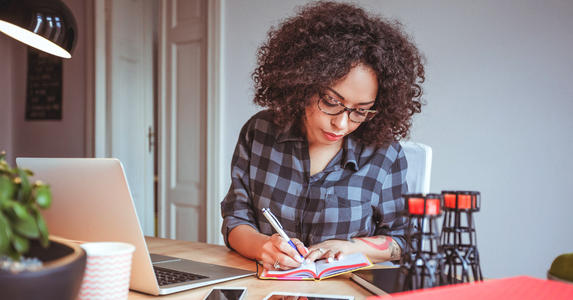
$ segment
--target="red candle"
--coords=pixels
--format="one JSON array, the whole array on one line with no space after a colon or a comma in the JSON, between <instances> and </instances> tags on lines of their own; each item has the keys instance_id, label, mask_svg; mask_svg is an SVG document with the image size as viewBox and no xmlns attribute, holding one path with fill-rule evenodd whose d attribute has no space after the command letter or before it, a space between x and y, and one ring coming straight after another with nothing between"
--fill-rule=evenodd
<instances>
[{"instance_id":1,"label":"red candle","mask_svg":"<svg viewBox=\"0 0 573 300\"><path fill-rule=\"evenodd\" d=\"M456 195L454 194L445 194L444 197L444 201L445 207L451 208L455 208L455 199Z\"/></svg>"},{"instance_id":2,"label":"red candle","mask_svg":"<svg viewBox=\"0 0 573 300\"><path fill-rule=\"evenodd\" d=\"M475 198L470 195L466 194L457 194L458 200L458 209L466 209L475 208ZM446 207L455 209L456 207L456 194L446 194L444 195L445 205Z\"/></svg>"},{"instance_id":3,"label":"red candle","mask_svg":"<svg viewBox=\"0 0 573 300\"><path fill-rule=\"evenodd\" d=\"M410 214L419 215L424 215L424 198L408 198L408 205ZM426 215L435 215L439 214L440 210L440 203L439 199L426 199Z\"/></svg>"},{"instance_id":4,"label":"red candle","mask_svg":"<svg viewBox=\"0 0 573 300\"><path fill-rule=\"evenodd\" d=\"M423 214L423 199L421 198L408 198L408 202L409 212L411 214Z\"/></svg>"}]
</instances>

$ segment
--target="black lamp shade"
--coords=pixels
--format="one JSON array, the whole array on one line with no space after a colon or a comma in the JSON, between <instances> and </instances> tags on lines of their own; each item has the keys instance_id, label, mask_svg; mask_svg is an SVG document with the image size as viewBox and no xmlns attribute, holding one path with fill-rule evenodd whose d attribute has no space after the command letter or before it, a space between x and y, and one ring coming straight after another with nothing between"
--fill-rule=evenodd
<instances>
[{"instance_id":1,"label":"black lamp shade","mask_svg":"<svg viewBox=\"0 0 573 300\"><path fill-rule=\"evenodd\" d=\"M60 0L0 0L0 31L28 45L48 53L65 58L71 58L71 53L75 45L77 37L77 28L75 20L72 13L66 5Z\"/></svg>"}]
</instances>

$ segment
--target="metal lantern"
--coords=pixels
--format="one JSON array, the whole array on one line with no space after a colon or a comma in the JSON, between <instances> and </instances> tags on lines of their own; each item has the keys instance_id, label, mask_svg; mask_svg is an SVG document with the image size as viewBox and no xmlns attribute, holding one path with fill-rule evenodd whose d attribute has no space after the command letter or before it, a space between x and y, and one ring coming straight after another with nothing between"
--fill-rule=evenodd
<instances>
[{"instance_id":1,"label":"metal lantern","mask_svg":"<svg viewBox=\"0 0 573 300\"><path fill-rule=\"evenodd\" d=\"M440 238L445 257L445 274L449 284L484 280L480 266L475 227L473 213L479 211L481 203L480 192L474 191L442 191L442 195L444 200L444 209L445 213L442 228L441 238Z\"/></svg>"},{"instance_id":2,"label":"metal lantern","mask_svg":"<svg viewBox=\"0 0 573 300\"><path fill-rule=\"evenodd\" d=\"M406 234L406 246L403 261L400 272L399 284L402 284L402 290L413 290L433 287L442 285L446 283L443 270L444 256L439 244L440 233L437 224L437 220L442 214L442 210L443 196L439 194L407 194L403 196L405 200L407 214L409 218L408 227Z\"/></svg>"}]
</instances>

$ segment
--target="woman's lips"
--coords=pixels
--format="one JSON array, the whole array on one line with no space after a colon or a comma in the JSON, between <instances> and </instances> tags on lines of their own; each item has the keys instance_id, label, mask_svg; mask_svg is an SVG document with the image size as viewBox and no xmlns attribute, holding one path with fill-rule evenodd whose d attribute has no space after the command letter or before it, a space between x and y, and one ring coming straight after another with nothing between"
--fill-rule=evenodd
<instances>
[{"instance_id":1,"label":"woman's lips","mask_svg":"<svg viewBox=\"0 0 573 300\"><path fill-rule=\"evenodd\" d=\"M342 138L345 135L338 135L324 131L323 132L323 133L327 140L332 141L336 141Z\"/></svg>"}]
</instances>

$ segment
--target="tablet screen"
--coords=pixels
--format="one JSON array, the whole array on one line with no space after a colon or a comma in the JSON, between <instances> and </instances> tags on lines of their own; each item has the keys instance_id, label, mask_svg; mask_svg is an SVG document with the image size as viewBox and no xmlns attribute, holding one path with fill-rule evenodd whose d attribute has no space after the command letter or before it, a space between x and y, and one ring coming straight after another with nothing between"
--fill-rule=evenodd
<instances>
[{"instance_id":1,"label":"tablet screen","mask_svg":"<svg viewBox=\"0 0 573 300\"><path fill-rule=\"evenodd\" d=\"M246 291L246 288L213 288L204 300L239 300L243 299L244 296Z\"/></svg>"},{"instance_id":2,"label":"tablet screen","mask_svg":"<svg viewBox=\"0 0 573 300\"><path fill-rule=\"evenodd\" d=\"M399 276L399 268L373 268L369 269L359 270L352 273L350 278L357 283L370 291L374 294L379 295L387 293L394 293L402 291L402 286L398 284Z\"/></svg>"}]
</instances>

